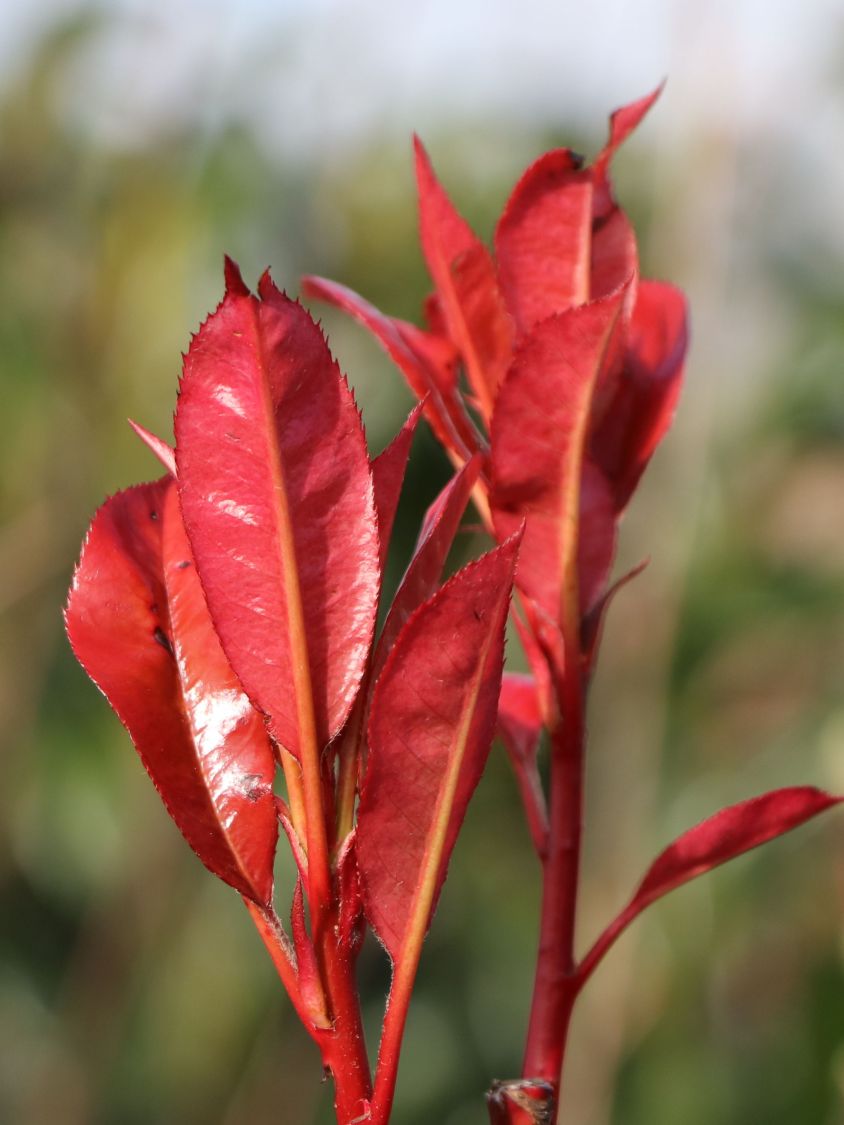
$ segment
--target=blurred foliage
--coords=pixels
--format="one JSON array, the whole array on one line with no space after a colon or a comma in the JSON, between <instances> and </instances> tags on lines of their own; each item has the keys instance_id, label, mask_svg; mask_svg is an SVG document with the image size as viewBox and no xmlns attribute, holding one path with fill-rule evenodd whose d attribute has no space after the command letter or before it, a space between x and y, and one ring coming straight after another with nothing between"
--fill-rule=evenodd
<instances>
[{"instance_id":1,"label":"blurred foliage","mask_svg":"<svg viewBox=\"0 0 844 1125\"><path fill-rule=\"evenodd\" d=\"M65 76L99 26L84 19L44 37L4 90L0 107L0 328L4 413L0 494L0 719L4 751L0 760L0 1121L16 1125L262 1125L330 1122L329 1091L237 898L205 873L174 830L116 721L71 658L59 623L62 600L90 513L105 494L157 471L124 422L127 415L168 435L182 349L221 291L221 253L232 252L252 280L267 263L291 291L305 268L344 280L390 311L413 318L427 287L416 242L409 152L385 142L341 160L286 166L270 158L245 124L202 130L180 121L123 150L100 143L63 106ZM613 609L592 708L589 828L582 923L585 942L622 902L657 846L718 806L774 785L814 781L844 791L844 428L842 295L763 225L741 226L750 197L771 168L757 153L755 172L729 137L699 137L690 125L685 153L655 157L637 140L618 162L621 193L639 224L647 270L683 283L692 294L698 343L679 420L627 522L623 558L653 557L650 567ZM830 821L775 844L667 900L624 938L595 979L576 1018L567 1082L566 1119L578 1125L840 1125L844 1120L844 982L841 933L844 844L841 822ZM538 894L537 874L503 754L496 753L473 805L422 965L400 1079L396 1125L469 1125L485 1120L481 1091L517 1070L529 999ZM554 135L509 136L493 124L427 138L458 203L485 234L522 163L551 143L578 142L563 120ZM333 314L324 314L334 349L358 390L373 448L383 447L411 403L397 375L365 336ZM422 513L448 469L426 433L418 438L391 568L396 581ZM373 1047L389 973L374 942L359 969ZM745 313L768 329L731 351L737 322ZM279 901L289 892L290 866L279 861ZM740 301L759 292L757 320Z\"/></svg>"}]
</instances>

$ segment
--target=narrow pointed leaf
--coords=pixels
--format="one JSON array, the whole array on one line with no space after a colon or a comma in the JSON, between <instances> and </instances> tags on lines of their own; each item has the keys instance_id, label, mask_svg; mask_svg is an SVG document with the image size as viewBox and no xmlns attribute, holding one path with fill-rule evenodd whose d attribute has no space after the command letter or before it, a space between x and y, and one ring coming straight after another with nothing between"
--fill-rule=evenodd
<instances>
[{"instance_id":1,"label":"narrow pointed leaf","mask_svg":"<svg viewBox=\"0 0 844 1125\"><path fill-rule=\"evenodd\" d=\"M664 81L654 91L635 101L614 111L610 116L610 128L607 143L594 162L594 167L596 186L596 216L601 217L612 207L611 192L609 181L609 169L612 159L619 148L637 127L659 97L664 87Z\"/></svg>"},{"instance_id":2,"label":"narrow pointed leaf","mask_svg":"<svg viewBox=\"0 0 844 1125\"><path fill-rule=\"evenodd\" d=\"M434 593L440 583L444 566L480 471L480 457L476 455L447 484L427 514L411 561L400 584L384 623L373 660L372 677L376 679L399 633L413 612Z\"/></svg>"},{"instance_id":3,"label":"narrow pointed leaf","mask_svg":"<svg viewBox=\"0 0 844 1125\"><path fill-rule=\"evenodd\" d=\"M633 228L627 216L615 202L610 179L610 166L615 153L638 125L660 95L663 88L661 84L652 93L614 112L610 118L610 131L608 141L594 162L593 169L594 186L590 294L591 299L596 299L613 291L632 277L633 281L629 288L624 314L627 320L635 303L639 265L637 244Z\"/></svg>"},{"instance_id":4,"label":"narrow pointed leaf","mask_svg":"<svg viewBox=\"0 0 844 1125\"><path fill-rule=\"evenodd\" d=\"M207 868L252 900L266 905L272 893L272 864L278 830L271 787L275 763L262 719L252 708L222 652L210 620L181 523L172 482L168 479L116 494L100 509L91 526L75 576L66 613L67 632L77 658L117 712L175 823Z\"/></svg>"},{"instance_id":5,"label":"narrow pointed leaf","mask_svg":"<svg viewBox=\"0 0 844 1125\"><path fill-rule=\"evenodd\" d=\"M533 762L535 758L543 723L540 708L536 682L532 675L506 672L503 677L498 710L498 724L499 732L513 758L521 762Z\"/></svg>"},{"instance_id":6,"label":"narrow pointed leaf","mask_svg":"<svg viewBox=\"0 0 844 1125\"><path fill-rule=\"evenodd\" d=\"M305 296L328 303L351 316L370 332L403 374L411 390L419 400L425 402L424 413L438 439L446 449L464 460L476 448L468 421L464 421L457 401L456 372L450 361L450 354L437 339L402 321L387 316L366 300L347 287L323 278L309 276L302 279L302 291Z\"/></svg>"},{"instance_id":7,"label":"narrow pointed leaf","mask_svg":"<svg viewBox=\"0 0 844 1125\"><path fill-rule=\"evenodd\" d=\"M355 402L319 331L305 311L278 291L265 274L256 298L231 276L225 299L196 335L187 356L176 417L177 459L182 510L211 614L226 653L249 695L269 718L271 734L296 757L303 741L325 745L345 721L359 686L372 637L379 582L379 551L371 476L363 432Z\"/></svg>"},{"instance_id":8,"label":"narrow pointed leaf","mask_svg":"<svg viewBox=\"0 0 844 1125\"><path fill-rule=\"evenodd\" d=\"M424 147L417 138L415 142L416 174L419 199L420 233L423 252L440 301L440 306L450 337L463 357L469 382L485 417L490 417L497 389L508 364L512 345L512 329L498 285L494 263L488 251L454 207L436 176Z\"/></svg>"},{"instance_id":9,"label":"narrow pointed leaf","mask_svg":"<svg viewBox=\"0 0 844 1125\"><path fill-rule=\"evenodd\" d=\"M314 1027L324 1030L332 1026L326 1011L325 997L314 947L308 932L305 920L303 886L301 877L296 882L291 910L291 931L296 958L298 980L302 1001L310 1020Z\"/></svg>"},{"instance_id":10,"label":"narrow pointed leaf","mask_svg":"<svg viewBox=\"0 0 844 1125\"><path fill-rule=\"evenodd\" d=\"M129 424L135 433L154 455L171 476L176 477L175 452L172 447L156 435L129 418Z\"/></svg>"},{"instance_id":11,"label":"narrow pointed leaf","mask_svg":"<svg viewBox=\"0 0 844 1125\"><path fill-rule=\"evenodd\" d=\"M637 300L629 328L623 365L613 398L590 444L594 456L612 485L617 510L623 510L655 450L672 423L681 388L688 337L687 305L684 295L675 287L661 282L643 281L639 287Z\"/></svg>"},{"instance_id":12,"label":"narrow pointed leaf","mask_svg":"<svg viewBox=\"0 0 844 1125\"><path fill-rule=\"evenodd\" d=\"M366 916L395 962L407 940L417 954L446 875L449 858L469 801L483 769L494 732L502 669L504 632L517 545L512 540L459 572L409 620L399 637L375 690L369 726L370 754L361 801L357 833L357 852Z\"/></svg>"},{"instance_id":13,"label":"narrow pointed leaf","mask_svg":"<svg viewBox=\"0 0 844 1125\"><path fill-rule=\"evenodd\" d=\"M608 542L611 548L614 531L602 494L605 489L597 472L583 473L584 446L594 388L612 338L622 298L621 294L571 310L539 323L520 348L499 395L492 426L492 509L497 536L504 539L526 520L524 549L521 553L517 584L555 621L560 620L577 584L576 566L579 558L587 568L580 578L580 604L586 607L605 576ZM593 527L586 527L587 515Z\"/></svg>"},{"instance_id":14,"label":"narrow pointed leaf","mask_svg":"<svg viewBox=\"0 0 844 1125\"><path fill-rule=\"evenodd\" d=\"M592 665L597 651L606 614L617 593L644 571L650 561L646 559L624 574L609 587L583 617L581 625L581 652L584 665L587 669Z\"/></svg>"},{"instance_id":15,"label":"narrow pointed leaf","mask_svg":"<svg viewBox=\"0 0 844 1125\"><path fill-rule=\"evenodd\" d=\"M558 149L545 154L529 167L517 184L506 205L495 234L495 244L501 288L508 308L522 334L530 330L536 323L573 306L585 303L590 298L590 266L592 211L592 178L590 170L581 170L580 158L567 149Z\"/></svg>"},{"instance_id":16,"label":"narrow pointed leaf","mask_svg":"<svg viewBox=\"0 0 844 1125\"><path fill-rule=\"evenodd\" d=\"M843 800L816 788L805 786L779 789L725 808L683 834L659 855L649 869L630 902L607 929L584 960L584 976L591 972L619 935L648 906L674 889L746 852L790 831L837 804Z\"/></svg>"},{"instance_id":17,"label":"narrow pointed leaf","mask_svg":"<svg viewBox=\"0 0 844 1125\"><path fill-rule=\"evenodd\" d=\"M373 481L374 499L378 523L380 565L382 572L386 562L392 531L412 442L419 420L422 408L421 403L411 413L395 438L372 462L371 467Z\"/></svg>"},{"instance_id":18,"label":"narrow pointed leaf","mask_svg":"<svg viewBox=\"0 0 844 1125\"><path fill-rule=\"evenodd\" d=\"M508 753L520 791L532 840L538 854L543 856L547 849L548 825L548 813L537 766L537 754L543 723L539 694L536 681L532 675L505 673L503 677L498 709L498 733Z\"/></svg>"}]
</instances>

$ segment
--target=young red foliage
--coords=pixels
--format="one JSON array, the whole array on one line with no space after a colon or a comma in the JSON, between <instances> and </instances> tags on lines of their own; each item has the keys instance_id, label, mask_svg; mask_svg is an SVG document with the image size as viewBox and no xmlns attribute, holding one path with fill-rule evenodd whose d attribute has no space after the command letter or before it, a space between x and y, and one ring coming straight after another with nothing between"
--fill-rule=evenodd
<instances>
[{"instance_id":1,"label":"young red foliage","mask_svg":"<svg viewBox=\"0 0 844 1125\"><path fill-rule=\"evenodd\" d=\"M180 502L209 607L223 646L246 691L268 717L272 735L297 758L304 743L322 748L344 723L359 686L372 636L379 584L379 554L369 462L358 412L351 394L318 329L300 306L281 294L265 274L254 297L230 265L225 299L196 335L186 358L175 422Z\"/></svg>"},{"instance_id":2,"label":"young red foliage","mask_svg":"<svg viewBox=\"0 0 844 1125\"><path fill-rule=\"evenodd\" d=\"M379 541L379 561L382 572L385 566L411 446L423 407L420 403L411 413L395 438L371 463L374 501L377 520Z\"/></svg>"},{"instance_id":3,"label":"young red foliage","mask_svg":"<svg viewBox=\"0 0 844 1125\"><path fill-rule=\"evenodd\" d=\"M482 773L494 733L503 662L504 632L519 541L513 539L461 570L412 616L401 631L374 692L368 731L369 757L359 810L356 846L366 917L394 961L394 973L380 1047L372 1105L372 1125L383 1125L389 1118L398 1065L401 1040L421 950L445 877L450 857L470 799Z\"/></svg>"},{"instance_id":4,"label":"young red foliage","mask_svg":"<svg viewBox=\"0 0 844 1125\"><path fill-rule=\"evenodd\" d=\"M625 508L657 446L672 423L681 387L688 336L686 301L682 293L674 287L661 282L643 281L639 284L636 302L628 330L621 370L601 417L594 421L590 445L591 453L612 486L616 511Z\"/></svg>"},{"instance_id":5,"label":"young red foliage","mask_svg":"<svg viewBox=\"0 0 844 1125\"><path fill-rule=\"evenodd\" d=\"M387 616L373 656L373 677L377 678L404 624L415 610L434 593L441 580L443 569L480 470L480 458L475 456L447 484L428 513L410 562L399 586Z\"/></svg>"},{"instance_id":6,"label":"young red foliage","mask_svg":"<svg viewBox=\"0 0 844 1125\"><path fill-rule=\"evenodd\" d=\"M598 469L582 467L592 397L615 330L623 295L621 291L612 297L571 309L537 324L520 348L499 395L492 424L492 508L496 534L503 539L525 520L525 542L518 573L518 585L555 621L562 618L572 594L572 582L580 588L580 603L586 610L603 589L611 563L615 538L615 524L607 486ZM572 563L579 560L579 577ZM581 510L590 517L581 521Z\"/></svg>"},{"instance_id":7,"label":"young red foliage","mask_svg":"<svg viewBox=\"0 0 844 1125\"><path fill-rule=\"evenodd\" d=\"M275 764L262 719L251 706L223 654L210 620L181 522L172 481L168 479L135 487L108 499L92 523L74 579L66 611L67 632L77 658L108 699L129 732L141 758L174 821L202 862L214 873L258 904L266 904L272 895L272 866L278 830L271 787Z\"/></svg>"},{"instance_id":8,"label":"young red foliage","mask_svg":"<svg viewBox=\"0 0 844 1125\"><path fill-rule=\"evenodd\" d=\"M370 463L356 406L317 326L264 275L254 296L228 261L226 297L197 333L186 359L176 423L177 449L131 423L171 475L108 500L89 532L67 606L67 626L76 654L120 715L176 823L208 868L239 890L296 1008L334 1079L338 1122L386 1125L390 1115L402 1036L419 959L458 833L497 728L511 756L543 875L539 952L522 1079L494 1084L487 1102L497 1125L549 1122L555 1112L567 1031L577 994L618 936L647 905L687 881L837 805L839 799L808 787L781 790L729 807L678 838L652 865L631 900L579 963L574 944L583 813L586 696L607 605L640 566L608 588L619 518L674 414L688 339L685 299L671 285L640 280L635 233L612 193L611 157L654 102L658 91L612 115L609 140L590 168L565 149L541 156L518 181L496 230L496 261L453 207L419 142L415 143L422 247L436 291L425 301L425 329L384 315L346 288L314 277L304 287L363 322L401 369L420 403L390 446ZM423 413L458 471L427 512L412 558L376 644L373 633L383 571L413 434ZM386 946L394 969L373 1085L353 972L367 921ZM436 589L470 496L498 546ZM270 900L278 814L298 868L287 937ZM515 618L533 675L502 675L504 632L521 538ZM543 728L548 732L549 802L538 775L537 751ZM285 769L286 799L271 793L275 759ZM461 363L471 394L461 391Z\"/></svg>"},{"instance_id":9,"label":"young red foliage","mask_svg":"<svg viewBox=\"0 0 844 1125\"><path fill-rule=\"evenodd\" d=\"M477 449L478 436L457 391L456 372L453 362L453 350L440 340L399 319L388 317L347 287L320 277L308 276L302 279L302 293L306 297L323 301L349 314L370 332L403 374L411 390L424 405L424 413L439 441L454 456L465 459Z\"/></svg>"},{"instance_id":10,"label":"young red foliage","mask_svg":"<svg viewBox=\"0 0 844 1125\"><path fill-rule=\"evenodd\" d=\"M514 673L504 673L498 707L498 733L509 755L519 787L531 836L538 855L542 858L547 851L548 823L548 812L537 765L537 753L544 724L538 688L534 676Z\"/></svg>"},{"instance_id":11,"label":"young red foliage","mask_svg":"<svg viewBox=\"0 0 844 1125\"><path fill-rule=\"evenodd\" d=\"M582 169L582 160L568 149L558 149L545 154L529 167L517 184L505 207L495 233L495 244L501 288L509 310L522 334L530 331L536 324L550 316L586 302L590 296L590 269L592 202L593 193L591 171Z\"/></svg>"},{"instance_id":12,"label":"young red foliage","mask_svg":"<svg viewBox=\"0 0 844 1125\"><path fill-rule=\"evenodd\" d=\"M468 378L483 417L490 418L497 389L509 362L512 343L512 327L499 292L492 257L454 207L435 175L429 159L420 141L414 138L421 244L428 268L435 285L442 317L450 337L464 361Z\"/></svg>"},{"instance_id":13,"label":"young red foliage","mask_svg":"<svg viewBox=\"0 0 844 1125\"><path fill-rule=\"evenodd\" d=\"M448 861L469 800L480 777L494 733L502 669L504 633L517 546L514 539L461 570L411 616L398 637L374 692L368 729L369 758L359 812L356 847L367 917L395 962L400 960L410 925L426 929L446 873Z\"/></svg>"},{"instance_id":14,"label":"young red foliage","mask_svg":"<svg viewBox=\"0 0 844 1125\"><path fill-rule=\"evenodd\" d=\"M794 829L823 812L841 803L844 798L833 796L813 787L805 786L779 789L725 808L684 833L663 851L651 865L629 903L606 929L584 959L579 971L580 984L585 981L627 926L651 904L678 887L749 851Z\"/></svg>"}]
</instances>

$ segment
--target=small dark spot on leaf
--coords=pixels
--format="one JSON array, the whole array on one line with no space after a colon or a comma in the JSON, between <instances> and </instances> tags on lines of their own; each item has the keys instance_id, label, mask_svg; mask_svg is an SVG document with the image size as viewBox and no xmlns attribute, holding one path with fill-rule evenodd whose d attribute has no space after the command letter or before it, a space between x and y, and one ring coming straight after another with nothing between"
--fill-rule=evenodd
<instances>
[{"instance_id":1,"label":"small dark spot on leaf","mask_svg":"<svg viewBox=\"0 0 844 1125\"><path fill-rule=\"evenodd\" d=\"M153 510L150 513L150 519L153 521L158 521L159 517L159 515L157 511Z\"/></svg>"},{"instance_id":2,"label":"small dark spot on leaf","mask_svg":"<svg viewBox=\"0 0 844 1125\"><path fill-rule=\"evenodd\" d=\"M190 560L185 560L177 563L177 569L185 569L191 566Z\"/></svg>"},{"instance_id":3,"label":"small dark spot on leaf","mask_svg":"<svg viewBox=\"0 0 844 1125\"><path fill-rule=\"evenodd\" d=\"M156 627L153 633L154 640L172 656L173 652L169 639L160 627Z\"/></svg>"}]
</instances>

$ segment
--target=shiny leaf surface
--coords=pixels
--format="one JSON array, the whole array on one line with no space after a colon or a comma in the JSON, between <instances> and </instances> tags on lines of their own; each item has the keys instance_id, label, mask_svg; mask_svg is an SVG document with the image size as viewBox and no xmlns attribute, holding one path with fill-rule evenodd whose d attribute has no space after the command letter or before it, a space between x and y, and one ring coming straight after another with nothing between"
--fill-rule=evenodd
<instances>
[{"instance_id":1,"label":"shiny leaf surface","mask_svg":"<svg viewBox=\"0 0 844 1125\"><path fill-rule=\"evenodd\" d=\"M256 902L266 905L272 893L272 864L278 830L271 787L275 764L262 719L249 703L224 656L212 626L182 526L175 491L168 479L116 494L100 509L91 526L75 576L66 613L67 632L77 658L117 712L175 823L208 869Z\"/></svg>"},{"instance_id":2,"label":"shiny leaf surface","mask_svg":"<svg viewBox=\"0 0 844 1125\"><path fill-rule=\"evenodd\" d=\"M279 292L266 274L260 281L258 297L252 296L230 264L226 297L195 337L186 358L176 419L177 461L182 510L211 614L229 659L251 698L267 714L273 736L296 757L303 743L324 746L344 722L359 687L372 636L379 583L379 550L371 476L363 432L355 402L317 327L302 308Z\"/></svg>"}]
</instances>

